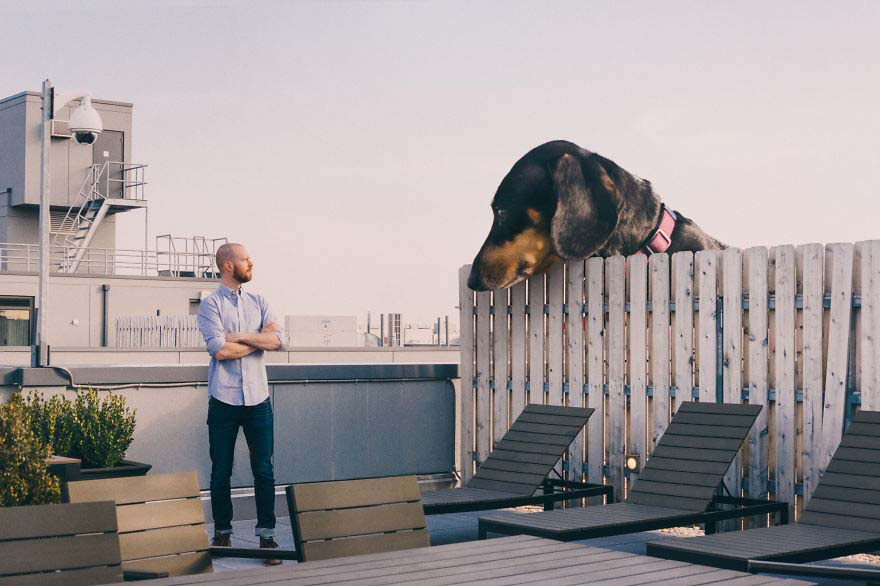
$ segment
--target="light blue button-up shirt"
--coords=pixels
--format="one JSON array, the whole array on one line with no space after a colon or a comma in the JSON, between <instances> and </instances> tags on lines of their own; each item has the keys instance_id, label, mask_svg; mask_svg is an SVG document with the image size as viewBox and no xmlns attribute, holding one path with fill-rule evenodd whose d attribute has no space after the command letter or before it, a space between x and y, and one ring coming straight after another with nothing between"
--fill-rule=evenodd
<instances>
[{"instance_id":1,"label":"light blue button-up shirt","mask_svg":"<svg viewBox=\"0 0 880 586\"><path fill-rule=\"evenodd\" d=\"M233 291L221 283L217 290L203 300L199 306L198 326L205 340L207 350L211 357L209 372L209 392L212 397L227 404L252 406L263 402L269 395L264 351L259 349L240 359L217 360L216 354L225 345L225 333L259 333L268 322L277 322L279 329L276 333L280 341L284 344L284 334L280 323L276 320L264 298L260 295L239 291Z\"/></svg>"}]
</instances>

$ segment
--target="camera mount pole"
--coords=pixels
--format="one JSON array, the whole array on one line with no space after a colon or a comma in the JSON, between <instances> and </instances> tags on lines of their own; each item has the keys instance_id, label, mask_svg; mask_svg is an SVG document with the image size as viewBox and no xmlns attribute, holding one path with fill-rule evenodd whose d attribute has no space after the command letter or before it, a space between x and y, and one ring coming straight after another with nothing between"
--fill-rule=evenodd
<instances>
[{"instance_id":1,"label":"camera mount pole","mask_svg":"<svg viewBox=\"0 0 880 586\"><path fill-rule=\"evenodd\" d=\"M37 322L35 346L32 355L32 367L49 366L48 345L48 301L50 246L50 178L48 165L50 142L50 121L54 116L54 92L51 80L46 79L42 85L41 120L41 163L40 186L39 227L40 253L39 266L39 281Z\"/></svg>"}]
</instances>

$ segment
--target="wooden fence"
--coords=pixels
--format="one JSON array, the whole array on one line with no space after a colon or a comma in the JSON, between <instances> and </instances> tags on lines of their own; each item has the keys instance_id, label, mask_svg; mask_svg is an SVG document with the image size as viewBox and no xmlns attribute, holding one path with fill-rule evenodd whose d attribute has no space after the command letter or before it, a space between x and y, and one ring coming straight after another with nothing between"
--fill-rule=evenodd
<instances>
[{"instance_id":1,"label":"wooden fence","mask_svg":"<svg viewBox=\"0 0 880 586\"><path fill-rule=\"evenodd\" d=\"M528 402L593 407L596 411L560 466L567 478L612 483L621 497L629 474L625 469L624 457L636 454L642 466L681 400L761 403L764 407L744 449L725 481L726 487L754 498L774 497L794 504L797 496L810 495L835 449L854 407L880 410L880 240L846 244L763 247L611 258L559 263L548 272L508 289L475 293L465 286L470 266L460 268L461 370L462 391L459 456L466 480Z\"/></svg>"},{"instance_id":2,"label":"wooden fence","mask_svg":"<svg viewBox=\"0 0 880 586\"><path fill-rule=\"evenodd\" d=\"M116 346L132 348L163 348L204 347L204 340L197 326L197 316L185 315L173 315L171 316L125 316L116 318Z\"/></svg>"}]
</instances>

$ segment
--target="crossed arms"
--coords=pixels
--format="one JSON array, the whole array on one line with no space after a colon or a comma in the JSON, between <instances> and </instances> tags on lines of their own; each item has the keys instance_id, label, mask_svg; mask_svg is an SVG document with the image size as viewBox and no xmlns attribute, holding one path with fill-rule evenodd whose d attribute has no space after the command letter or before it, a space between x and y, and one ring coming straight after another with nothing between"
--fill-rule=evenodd
<instances>
[{"instance_id":1,"label":"crossed arms","mask_svg":"<svg viewBox=\"0 0 880 586\"><path fill-rule=\"evenodd\" d=\"M271 351L279 349L282 344L276 333L279 329L276 322L268 322L262 329L260 333L240 333L234 332L225 334L225 342L220 350L216 351L215 358L219 360L237 359L248 355L257 350L267 350Z\"/></svg>"},{"instance_id":2,"label":"crossed arms","mask_svg":"<svg viewBox=\"0 0 880 586\"><path fill-rule=\"evenodd\" d=\"M274 319L266 303L262 298L258 297L263 326L259 333L249 332L226 332L224 329L219 305L211 297L203 301L199 309L198 326L205 339L207 351L218 360L228 360L241 358L259 350L277 350L282 347L282 329Z\"/></svg>"}]
</instances>

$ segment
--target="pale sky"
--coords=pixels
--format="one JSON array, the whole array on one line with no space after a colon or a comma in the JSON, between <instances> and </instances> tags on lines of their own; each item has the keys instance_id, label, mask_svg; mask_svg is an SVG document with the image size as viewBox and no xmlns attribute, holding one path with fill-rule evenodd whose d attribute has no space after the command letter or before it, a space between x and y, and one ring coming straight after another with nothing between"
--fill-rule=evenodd
<instances>
[{"instance_id":1,"label":"pale sky","mask_svg":"<svg viewBox=\"0 0 880 586\"><path fill-rule=\"evenodd\" d=\"M135 103L133 161L147 163L150 234L224 236L247 245L255 261L254 289L264 293L280 314L357 314L401 311L406 321L427 321L446 313L457 322L457 268L472 261L491 224L489 203L501 179L520 156L545 140L564 138L610 158L629 171L651 181L666 203L695 220L711 235L736 246L880 239L880 2L204 2L52 2L1 0L0 97L38 88L46 76L58 89L85 89L96 97ZM119 247L142 248L142 215L121 216Z\"/></svg>"}]
</instances>

